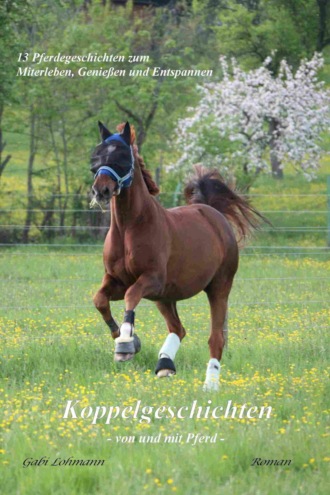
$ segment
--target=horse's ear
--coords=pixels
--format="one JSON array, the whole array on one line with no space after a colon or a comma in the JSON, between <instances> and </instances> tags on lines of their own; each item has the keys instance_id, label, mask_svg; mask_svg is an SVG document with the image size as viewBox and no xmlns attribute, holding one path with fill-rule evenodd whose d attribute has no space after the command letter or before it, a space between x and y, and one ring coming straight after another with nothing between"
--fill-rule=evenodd
<instances>
[{"instance_id":1,"label":"horse's ear","mask_svg":"<svg viewBox=\"0 0 330 495\"><path fill-rule=\"evenodd\" d=\"M122 135L122 136L127 144L128 145L130 146L131 142L131 131L129 122L126 122Z\"/></svg>"},{"instance_id":2,"label":"horse's ear","mask_svg":"<svg viewBox=\"0 0 330 495\"><path fill-rule=\"evenodd\" d=\"M103 141L104 141L112 135L112 133L101 123L103 122L98 121L98 124L101 137Z\"/></svg>"}]
</instances>

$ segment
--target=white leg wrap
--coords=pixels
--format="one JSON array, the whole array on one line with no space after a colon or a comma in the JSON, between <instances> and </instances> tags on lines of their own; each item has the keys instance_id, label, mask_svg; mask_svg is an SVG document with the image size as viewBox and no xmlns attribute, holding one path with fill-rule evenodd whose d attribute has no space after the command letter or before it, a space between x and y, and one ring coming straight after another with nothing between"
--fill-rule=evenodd
<instances>
[{"instance_id":1,"label":"white leg wrap","mask_svg":"<svg viewBox=\"0 0 330 495\"><path fill-rule=\"evenodd\" d=\"M133 341L134 326L131 323L125 322L121 325L120 330L120 335L116 340L115 338L116 342L129 342Z\"/></svg>"},{"instance_id":2,"label":"white leg wrap","mask_svg":"<svg viewBox=\"0 0 330 495\"><path fill-rule=\"evenodd\" d=\"M217 359L213 358L211 359L210 359L207 367L206 378L204 384L204 390L212 390L216 391L219 390L219 385L220 367L221 369L220 363Z\"/></svg>"},{"instance_id":3,"label":"white leg wrap","mask_svg":"<svg viewBox=\"0 0 330 495\"><path fill-rule=\"evenodd\" d=\"M175 356L180 346L180 338L174 333L170 333L167 337L160 351L159 352L159 358L165 357L170 358L173 362L175 358Z\"/></svg>"}]
</instances>

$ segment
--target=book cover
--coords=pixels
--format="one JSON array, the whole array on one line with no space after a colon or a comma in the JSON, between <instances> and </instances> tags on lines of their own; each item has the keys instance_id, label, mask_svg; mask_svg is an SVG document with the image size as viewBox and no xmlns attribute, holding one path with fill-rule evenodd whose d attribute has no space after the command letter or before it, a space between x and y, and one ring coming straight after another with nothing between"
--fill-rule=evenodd
<instances>
[{"instance_id":1,"label":"book cover","mask_svg":"<svg viewBox=\"0 0 330 495\"><path fill-rule=\"evenodd\" d=\"M328 397L329 259L329 93L329 2L225 1L16 1L1 3L0 135L1 439L0 449L1 493L8 494L195 494L327 494Z\"/></svg>"}]
</instances>

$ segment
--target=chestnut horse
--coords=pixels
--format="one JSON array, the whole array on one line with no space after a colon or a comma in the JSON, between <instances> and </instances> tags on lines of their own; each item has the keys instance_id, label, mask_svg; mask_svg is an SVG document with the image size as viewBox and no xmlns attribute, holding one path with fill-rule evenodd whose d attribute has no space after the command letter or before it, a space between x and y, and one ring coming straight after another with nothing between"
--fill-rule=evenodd
<instances>
[{"instance_id":1,"label":"chestnut horse","mask_svg":"<svg viewBox=\"0 0 330 495\"><path fill-rule=\"evenodd\" d=\"M131 359L140 349L141 345L134 328L134 312L142 298L154 301L165 319L169 333L160 351L156 371L157 376L161 377L176 373L174 358L186 333L180 321L176 306L177 301L190 298L202 291L206 291L211 311L211 330L208 342L210 354L204 387L208 390L217 390L219 385L220 362L225 342L226 328L226 317L228 298L237 269L239 252L236 237L246 235L250 228L256 228L261 215L249 205L247 201L231 190L216 171L207 171L201 167L196 168L197 174L185 188L186 206L164 209L154 197L159 191L137 150L134 130L128 123L117 126L118 133L113 134L99 121L102 142L93 151L91 171L96 175L92 189L94 196L92 203L111 203L111 226L105 240L103 256L105 271L101 287L94 297L94 303L108 326L115 341L115 361L125 361ZM125 310L123 322L119 328L111 313L109 301L125 300Z\"/></svg>"}]
</instances>

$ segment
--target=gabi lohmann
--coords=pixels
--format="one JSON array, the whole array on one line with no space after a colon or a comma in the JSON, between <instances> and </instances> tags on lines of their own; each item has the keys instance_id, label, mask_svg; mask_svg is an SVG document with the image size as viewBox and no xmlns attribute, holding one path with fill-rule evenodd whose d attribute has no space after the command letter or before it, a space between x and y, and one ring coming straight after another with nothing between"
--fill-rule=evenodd
<instances>
[{"instance_id":1,"label":"gabi lohmann","mask_svg":"<svg viewBox=\"0 0 330 495\"><path fill-rule=\"evenodd\" d=\"M32 467L52 466L53 467L78 466L103 466L106 460L102 459L76 459L72 457L65 458L57 458L51 462L48 457L44 456L38 459L32 458L26 458L23 462L23 468Z\"/></svg>"}]
</instances>

